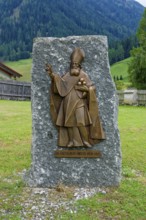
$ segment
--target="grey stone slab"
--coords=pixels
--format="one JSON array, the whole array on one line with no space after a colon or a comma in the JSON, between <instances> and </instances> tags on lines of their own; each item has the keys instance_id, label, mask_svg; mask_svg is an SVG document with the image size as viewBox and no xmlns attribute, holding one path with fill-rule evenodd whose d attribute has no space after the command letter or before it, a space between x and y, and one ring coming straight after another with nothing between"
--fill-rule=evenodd
<instances>
[{"instance_id":1,"label":"grey stone slab","mask_svg":"<svg viewBox=\"0 0 146 220\"><path fill-rule=\"evenodd\" d=\"M53 187L60 183L67 185L83 187L88 186L92 187L99 186L115 186L119 184L121 177L121 155L119 131L117 122L118 108L118 103L115 86L111 77L108 56L108 50L107 37L103 36L70 36L72 37L60 38L36 38L34 42L33 49L32 87L32 162L30 170L25 175L25 180L28 185L34 187L38 186L45 187ZM52 64L54 72L61 74L66 73L69 68L70 60L70 55L75 47L79 47L84 50L86 55L85 60L82 66L84 71L88 74L90 79L95 83L99 106L100 117L107 139L98 144L94 145L92 149L101 151L103 157L94 159L86 158L79 159L77 158L54 158L54 151L58 149L57 144L57 131L51 120L49 102L49 90L51 82L49 77L45 71L45 64L48 63Z\"/></svg>"}]
</instances>

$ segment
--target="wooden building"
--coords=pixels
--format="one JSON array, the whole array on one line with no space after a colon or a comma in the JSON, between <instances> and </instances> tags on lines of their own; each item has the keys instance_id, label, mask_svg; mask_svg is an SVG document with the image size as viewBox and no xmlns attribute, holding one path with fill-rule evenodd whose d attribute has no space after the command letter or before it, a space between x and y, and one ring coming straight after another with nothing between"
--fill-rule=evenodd
<instances>
[{"instance_id":1,"label":"wooden building","mask_svg":"<svg viewBox=\"0 0 146 220\"><path fill-rule=\"evenodd\" d=\"M22 75L17 72L9 67L0 62L0 79L14 79L22 77Z\"/></svg>"}]
</instances>

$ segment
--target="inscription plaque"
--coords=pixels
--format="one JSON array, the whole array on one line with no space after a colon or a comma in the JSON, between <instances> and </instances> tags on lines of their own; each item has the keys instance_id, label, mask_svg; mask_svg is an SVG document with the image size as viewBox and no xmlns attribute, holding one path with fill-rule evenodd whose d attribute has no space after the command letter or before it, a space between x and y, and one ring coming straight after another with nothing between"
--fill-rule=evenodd
<instances>
[{"instance_id":1,"label":"inscription plaque","mask_svg":"<svg viewBox=\"0 0 146 220\"><path fill-rule=\"evenodd\" d=\"M54 157L61 158L100 158L101 156L101 152L97 150L56 150L54 154L56 156Z\"/></svg>"}]
</instances>

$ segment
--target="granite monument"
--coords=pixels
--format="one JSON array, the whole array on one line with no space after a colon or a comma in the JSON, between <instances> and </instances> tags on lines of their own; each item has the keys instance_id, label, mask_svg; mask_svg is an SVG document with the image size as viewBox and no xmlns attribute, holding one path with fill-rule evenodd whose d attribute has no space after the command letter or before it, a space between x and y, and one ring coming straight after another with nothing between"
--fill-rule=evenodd
<instances>
[{"instance_id":1,"label":"granite monument","mask_svg":"<svg viewBox=\"0 0 146 220\"><path fill-rule=\"evenodd\" d=\"M32 162L30 170L25 175L25 180L28 185L34 187L54 187L60 183L70 186L86 187L105 186L115 186L119 185L121 177L121 155L119 131L117 122L118 108L118 101L116 93L116 89L110 74L110 70L108 56L108 50L107 37L103 36L72 36L64 38L36 38L33 47L32 87ZM55 157L55 151L60 151L65 149L68 153L79 147L81 155L86 152L86 157L82 156L73 156L69 158L65 157ZM69 114L68 109L73 110L75 104L77 111L75 115L77 120L73 126L64 126L64 117L63 112L68 118ZM71 70L75 68L80 68L81 76L73 76L74 80L69 80L67 84L62 85L62 81L70 77ZM89 130L95 122L98 122L98 130L101 136L96 139L88 138L95 134L92 129L91 134ZM92 108L93 118L89 109L90 95L94 93L94 98L91 96L91 101L96 102L96 108ZM92 158L88 157L88 152L93 155L100 151L100 157L97 156ZM76 97L74 101L68 100L70 96L71 90L73 90L71 96ZM80 54L79 60L75 59L76 49ZM81 69L81 63L84 57L84 53L86 55ZM56 97L55 88L60 95ZM57 106L54 102L54 96L57 101ZM82 131L82 127L87 129L87 131ZM86 120L82 115L86 113ZM50 65L46 67L46 63L52 65L52 68ZM71 120L75 120L73 115ZM67 91L67 94L62 94ZM48 73L46 75L46 68ZM56 105L58 110L56 112ZM78 138L77 133L80 134ZM67 106L69 103L69 109Z\"/></svg>"}]
</instances>

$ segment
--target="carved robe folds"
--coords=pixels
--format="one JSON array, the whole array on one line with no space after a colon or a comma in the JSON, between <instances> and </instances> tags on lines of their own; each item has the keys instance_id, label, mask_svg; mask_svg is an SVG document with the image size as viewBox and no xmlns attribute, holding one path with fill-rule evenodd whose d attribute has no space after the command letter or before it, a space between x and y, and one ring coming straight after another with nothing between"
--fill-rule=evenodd
<instances>
[{"instance_id":1,"label":"carved robe folds","mask_svg":"<svg viewBox=\"0 0 146 220\"><path fill-rule=\"evenodd\" d=\"M93 145L98 142L105 138L105 137L99 117L98 106L95 89L91 81L88 77L86 73L81 70L79 76L70 75L70 72L61 77L57 74L54 75L54 80L52 81L50 110L54 124L57 126L59 134L58 141L58 146L62 147L66 147L69 141L68 128L72 128L74 139L74 147L84 146L82 137L79 130L79 127L85 127L87 130L89 144ZM77 85L81 78L86 82L86 87L88 91L84 90L85 86L83 85Z\"/></svg>"}]
</instances>

